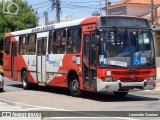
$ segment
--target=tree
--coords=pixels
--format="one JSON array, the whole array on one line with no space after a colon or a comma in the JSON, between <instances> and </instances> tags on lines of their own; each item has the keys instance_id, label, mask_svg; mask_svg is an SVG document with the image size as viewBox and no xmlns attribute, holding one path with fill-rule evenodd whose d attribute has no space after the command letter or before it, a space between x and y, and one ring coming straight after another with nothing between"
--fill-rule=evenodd
<instances>
[{"instance_id":1,"label":"tree","mask_svg":"<svg viewBox=\"0 0 160 120\"><path fill-rule=\"evenodd\" d=\"M38 24L38 17L36 13L30 8L27 1L21 0L11 0L7 2L0 2L0 33L0 46L2 46L2 44L3 38L5 33L10 32L21 30L25 29L30 28L36 27ZM13 14L17 12L19 13L17 14Z\"/></svg>"}]
</instances>

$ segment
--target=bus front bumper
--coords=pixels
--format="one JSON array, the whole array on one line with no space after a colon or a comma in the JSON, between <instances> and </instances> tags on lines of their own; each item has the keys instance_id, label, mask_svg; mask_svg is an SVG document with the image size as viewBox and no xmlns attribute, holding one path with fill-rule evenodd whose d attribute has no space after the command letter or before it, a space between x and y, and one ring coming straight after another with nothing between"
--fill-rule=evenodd
<instances>
[{"instance_id":1,"label":"bus front bumper","mask_svg":"<svg viewBox=\"0 0 160 120\"><path fill-rule=\"evenodd\" d=\"M119 80L115 82L104 82L100 79L97 79L97 90L98 92L105 91L121 91L121 90L123 91L127 90L125 91L137 89L144 90L152 90L156 88L156 80L149 81L145 80L141 82L122 82Z\"/></svg>"}]
</instances>

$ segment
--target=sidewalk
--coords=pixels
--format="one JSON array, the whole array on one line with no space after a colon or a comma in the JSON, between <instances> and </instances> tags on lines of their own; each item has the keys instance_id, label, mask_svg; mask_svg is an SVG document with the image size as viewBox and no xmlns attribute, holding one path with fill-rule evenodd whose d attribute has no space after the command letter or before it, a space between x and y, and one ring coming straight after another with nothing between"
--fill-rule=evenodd
<instances>
[{"instance_id":1,"label":"sidewalk","mask_svg":"<svg viewBox=\"0 0 160 120\"><path fill-rule=\"evenodd\" d=\"M160 91L160 80L157 80L157 84L156 89L152 90L155 91Z\"/></svg>"}]
</instances>

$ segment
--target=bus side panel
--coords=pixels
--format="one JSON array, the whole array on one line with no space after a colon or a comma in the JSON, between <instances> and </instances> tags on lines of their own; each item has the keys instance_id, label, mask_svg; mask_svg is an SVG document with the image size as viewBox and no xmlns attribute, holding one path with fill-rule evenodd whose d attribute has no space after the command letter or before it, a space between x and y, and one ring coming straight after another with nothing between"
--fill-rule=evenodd
<instances>
[{"instance_id":1,"label":"bus side panel","mask_svg":"<svg viewBox=\"0 0 160 120\"><path fill-rule=\"evenodd\" d=\"M47 83L50 85L63 87L67 87L66 86L65 74L64 71L60 71L58 70L62 67L63 63L62 62L64 58L64 54L56 54L52 55L54 54L49 54L46 61L46 74L47 78L45 79L47 79Z\"/></svg>"},{"instance_id":2,"label":"bus side panel","mask_svg":"<svg viewBox=\"0 0 160 120\"><path fill-rule=\"evenodd\" d=\"M62 64L62 67L60 67L59 72L62 72L67 73L65 77L66 77L65 79L66 81L65 82L65 86L69 86L68 85L67 81L67 76L70 70L72 70L76 71L76 72L78 75L79 76L78 70L81 66L81 61L77 61L80 60L81 56L80 58L80 54L65 54L64 58L62 62L63 66ZM79 79L80 81L81 88L83 85L83 81L82 83L81 79Z\"/></svg>"},{"instance_id":3,"label":"bus side panel","mask_svg":"<svg viewBox=\"0 0 160 120\"><path fill-rule=\"evenodd\" d=\"M37 83L36 78L37 80L36 75L36 59L35 55L22 55L24 56L19 55L18 58L18 72L19 70L18 75L18 81L21 81L21 73L22 69L26 69L28 73L29 82L33 83Z\"/></svg>"},{"instance_id":4,"label":"bus side panel","mask_svg":"<svg viewBox=\"0 0 160 120\"><path fill-rule=\"evenodd\" d=\"M4 76L10 79L11 79L11 56L9 55L10 56L3 55L3 64ZM5 54L5 53L4 52L4 54Z\"/></svg>"},{"instance_id":5,"label":"bus side panel","mask_svg":"<svg viewBox=\"0 0 160 120\"><path fill-rule=\"evenodd\" d=\"M57 64L59 64L61 65L57 67L53 66L56 65L55 62L55 56L52 60L54 61L54 64L51 68L50 66L50 70L53 69L52 71L57 72L53 75L54 74L50 75L52 74L49 75L50 80L49 79L48 84L56 86L65 87L67 87L68 86L67 81L67 76L69 71L71 70L75 70L77 72L79 67L81 66L79 65L77 65L75 61L72 60L74 56L75 57L78 55L73 54L75 55L71 54L65 54L63 58L64 59L60 59L58 60L57 58ZM81 84L82 83L82 79L80 79ZM50 78L51 77L52 75L52 78ZM49 68L48 66L47 68ZM48 69L47 70L48 72Z\"/></svg>"}]
</instances>

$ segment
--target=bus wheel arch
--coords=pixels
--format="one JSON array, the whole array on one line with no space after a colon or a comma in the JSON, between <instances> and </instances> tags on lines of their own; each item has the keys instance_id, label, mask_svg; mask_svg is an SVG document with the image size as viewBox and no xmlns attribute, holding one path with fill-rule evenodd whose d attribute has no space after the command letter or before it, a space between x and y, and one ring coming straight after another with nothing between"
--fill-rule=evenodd
<instances>
[{"instance_id":1,"label":"bus wheel arch","mask_svg":"<svg viewBox=\"0 0 160 120\"><path fill-rule=\"evenodd\" d=\"M67 81L68 87L72 96L77 97L81 96L82 90L81 92L80 86L80 82L77 72L74 70L70 70L67 76Z\"/></svg>"},{"instance_id":2,"label":"bus wheel arch","mask_svg":"<svg viewBox=\"0 0 160 120\"><path fill-rule=\"evenodd\" d=\"M29 83L28 74L26 69L24 67L21 71L21 77L22 85L23 89L28 90L30 86Z\"/></svg>"}]
</instances>

